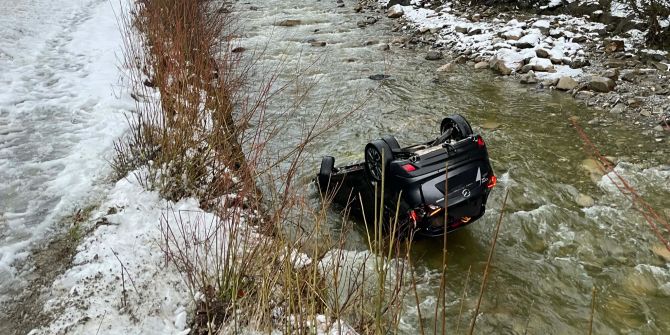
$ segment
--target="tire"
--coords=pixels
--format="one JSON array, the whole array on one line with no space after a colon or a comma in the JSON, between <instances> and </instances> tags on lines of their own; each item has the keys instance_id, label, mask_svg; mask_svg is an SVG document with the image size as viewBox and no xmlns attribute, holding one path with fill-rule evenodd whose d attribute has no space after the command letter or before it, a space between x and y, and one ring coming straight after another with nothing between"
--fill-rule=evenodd
<instances>
[{"instance_id":1,"label":"tire","mask_svg":"<svg viewBox=\"0 0 670 335\"><path fill-rule=\"evenodd\" d=\"M384 177L382 173L385 173L389 164L393 159L393 154L390 146L383 140L379 139L380 140L375 140L367 144L365 148L365 171L372 182L381 182Z\"/></svg>"},{"instance_id":2,"label":"tire","mask_svg":"<svg viewBox=\"0 0 670 335\"><path fill-rule=\"evenodd\" d=\"M333 172L334 168L335 158L331 156L324 156L322 159L320 167L319 175L325 177L330 177L330 176Z\"/></svg>"},{"instance_id":3,"label":"tire","mask_svg":"<svg viewBox=\"0 0 670 335\"><path fill-rule=\"evenodd\" d=\"M398 141L397 140L393 135L386 135L382 137L382 139L390 148L392 152L401 148Z\"/></svg>"},{"instance_id":4,"label":"tire","mask_svg":"<svg viewBox=\"0 0 670 335\"><path fill-rule=\"evenodd\" d=\"M440 125L440 134L442 134L449 129L453 127L454 131L452 137L456 140L460 140L469 136L473 134L472 129L468 121L462 116L458 114L456 114L444 118Z\"/></svg>"}]
</instances>

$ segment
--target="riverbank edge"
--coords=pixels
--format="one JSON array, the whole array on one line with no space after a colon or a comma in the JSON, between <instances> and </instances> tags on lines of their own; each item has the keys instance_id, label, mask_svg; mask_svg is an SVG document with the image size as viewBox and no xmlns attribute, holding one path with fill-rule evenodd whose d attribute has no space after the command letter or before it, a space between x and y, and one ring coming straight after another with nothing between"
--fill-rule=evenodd
<instances>
[{"instance_id":1,"label":"riverbank edge","mask_svg":"<svg viewBox=\"0 0 670 335\"><path fill-rule=\"evenodd\" d=\"M486 33L488 29L478 24L486 25L495 22L501 28L501 22L517 22L530 30L535 22L550 20L555 26L557 20L591 20L567 15L549 15L505 10L497 7L448 8L449 14L455 16L457 21L441 28L424 22L440 15L442 7L429 2L424 6L386 6L400 1L358 0L352 9L363 16L393 21L392 31L400 35L389 43L390 47L412 48L426 51L426 62L444 62L438 71L445 73L451 71L456 64L469 67L476 71L489 70L497 74L499 78L527 85L533 91L561 90L586 106L600 111L599 116L591 120L582 120L593 125L606 125L615 118L623 118L643 128L642 134L657 142L666 142L670 133L670 68L670 61L658 51L637 47L629 48L631 39L617 35L605 38L585 38L579 35L580 55L574 54L584 63L575 67L579 71L577 75L560 69L558 75L536 71L528 63L530 57L521 61L517 69L509 69L501 65L510 61L496 55L485 55L487 51L456 43L464 39ZM601 91L591 85L590 80L607 81L611 78L611 86ZM559 82L563 76L574 79L565 86ZM410 8L414 11L409 18L405 10ZM602 51L608 48L620 48L612 52ZM445 1L445 7L453 2Z\"/></svg>"}]
</instances>

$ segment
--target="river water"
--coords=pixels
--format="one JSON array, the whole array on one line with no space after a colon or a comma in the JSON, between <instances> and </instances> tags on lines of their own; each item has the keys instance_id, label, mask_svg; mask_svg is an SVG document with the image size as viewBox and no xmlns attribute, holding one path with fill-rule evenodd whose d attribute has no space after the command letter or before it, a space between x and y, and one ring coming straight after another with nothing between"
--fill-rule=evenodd
<instances>
[{"instance_id":1,"label":"river water","mask_svg":"<svg viewBox=\"0 0 670 335\"><path fill-rule=\"evenodd\" d=\"M308 187L316 204L319 198L309 180L316 174L321 155L335 155L337 165L362 160L364 144L383 134L395 134L402 146L437 136L439 120L449 114L462 113L486 139L493 167L500 180L489 200L487 214L477 222L448 236L447 327L451 333L457 327L461 301L466 311L459 329L465 329L474 309L491 240L506 189L510 192L489 280L477 324L477 333L533 333L570 334L587 332L591 312L592 290L596 290L594 333L663 333L670 329L670 264L652 251L663 249L643 218L590 161L575 130L570 126L569 117L575 116L604 155L612 157L617 164L616 171L629 180L653 207L667 217L670 206L670 174L668 137L659 143L633 123L583 106L564 93L535 90L484 71L476 72L468 65L457 66L453 72L439 75L435 70L446 62L424 61L425 50L407 50L393 45L389 51L382 51L380 45L393 39L390 22L376 13L358 14L353 12L354 1L345 1L345 8L337 8L335 1L253 0L242 6L241 20L246 30L240 44L256 55L260 69L254 75L257 79L278 71L278 84L286 84L285 92L271 103L267 112L278 114L290 109L294 100L309 90L308 98L292 113L274 146L285 149L296 143L304 125L314 121L321 110L323 122L345 116L347 121L324 134L308 151L308 161L301 173L301 183ZM431 333L442 260L442 241L423 240L414 244L412 255L417 268L424 327ZM400 332L414 335L419 326L413 295L407 299ZM364 233L354 231L348 237L350 249L366 250ZM356 24L370 15L381 20L362 29ZM368 79L371 74L388 74L391 79L379 82ZM286 19L300 20L300 24L290 27L276 25ZM340 216L332 212L332 230L337 232ZM576 200L585 195L594 199L593 205ZM587 124L597 116L609 121ZM301 82L290 81L300 74ZM469 269L472 273L467 283L465 279Z\"/></svg>"}]
</instances>

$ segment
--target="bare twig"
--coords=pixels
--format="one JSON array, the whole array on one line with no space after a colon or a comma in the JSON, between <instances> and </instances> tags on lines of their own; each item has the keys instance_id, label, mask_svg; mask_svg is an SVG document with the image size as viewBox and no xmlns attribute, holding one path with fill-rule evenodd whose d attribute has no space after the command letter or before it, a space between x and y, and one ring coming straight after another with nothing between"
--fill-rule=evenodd
<instances>
[{"instance_id":1,"label":"bare twig","mask_svg":"<svg viewBox=\"0 0 670 335\"><path fill-rule=\"evenodd\" d=\"M509 188L505 194L500 213L496 226L495 232L491 244L491 246L486 265L478 299L474 314L470 325L469 334L471 335L473 334L482 299L484 294L489 273L489 269L492 263L495 246L497 242L499 231L502 222L509 192Z\"/></svg>"}]
</instances>

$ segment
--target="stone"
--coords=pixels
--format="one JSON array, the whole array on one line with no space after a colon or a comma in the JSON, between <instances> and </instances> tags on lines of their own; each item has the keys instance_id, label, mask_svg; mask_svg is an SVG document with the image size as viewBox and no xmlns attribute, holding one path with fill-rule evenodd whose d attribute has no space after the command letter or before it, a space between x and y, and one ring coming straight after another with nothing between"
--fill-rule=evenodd
<instances>
[{"instance_id":1,"label":"stone","mask_svg":"<svg viewBox=\"0 0 670 335\"><path fill-rule=\"evenodd\" d=\"M513 44L519 48L532 48L536 46L540 43L541 39L539 38L541 37L536 34L529 34L522 37Z\"/></svg>"},{"instance_id":2,"label":"stone","mask_svg":"<svg viewBox=\"0 0 670 335\"><path fill-rule=\"evenodd\" d=\"M387 17L392 18L398 18L404 15L404 11L401 5L399 4L397 4L390 7L387 12Z\"/></svg>"},{"instance_id":3,"label":"stone","mask_svg":"<svg viewBox=\"0 0 670 335\"><path fill-rule=\"evenodd\" d=\"M560 90L567 91L571 90L578 86L578 83L572 77L566 76L564 76L560 78L556 87Z\"/></svg>"},{"instance_id":4,"label":"stone","mask_svg":"<svg viewBox=\"0 0 670 335\"><path fill-rule=\"evenodd\" d=\"M535 50L537 57L544 58L549 58L550 54L548 50L541 48Z\"/></svg>"},{"instance_id":5,"label":"stone","mask_svg":"<svg viewBox=\"0 0 670 335\"><path fill-rule=\"evenodd\" d=\"M595 202L593 198L587 195L579 193L575 199L575 202L581 207L589 207L594 206Z\"/></svg>"},{"instance_id":6,"label":"stone","mask_svg":"<svg viewBox=\"0 0 670 335\"><path fill-rule=\"evenodd\" d=\"M366 23L371 25L372 24L376 23L379 20L375 17L367 17L366 19Z\"/></svg>"},{"instance_id":7,"label":"stone","mask_svg":"<svg viewBox=\"0 0 670 335\"><path fill-rule=\"evenodd\" d=\"M637 70L633 70L631 71L625 72L622 76L621 74L621 79L629 82L634 83L636 80L637 75L639 74Z\"/></svg>"},{"instance_id":8,"label":"stone","mask_svg":"<svg viewBox=\"0 0 670 335\"><path fill-rule=\"evenodd\" d=\"M587 37L583 35L579 34L577 34L572 38L572 42L577 43L583 43L587 41Z\"/></svg>"},{"instance_id":9,"label":"stone","mask_svg":"<svg viewBox=\"0 0 670 335\"><path fill-rule=\"evenodd\" d=\"M665 72L669 71L669 67L666 64L654 61L648 61L651 65L653 67L660 71Z\"/></svg>"},{"instance_id":10,"label":"stone","mask_svg":"<svg viewBox=\"0 0 670 335\"><path fill-rule=\"evenodd\" d=\"M411 1L409 0L390 0L387 5L387 8L389 8L396 5L407 6L409 6Z\"/></svg>"},{"instance_id":11,"label":"stone","mask_svg":"<svg viewBox=\"0 0 670 335\"><path fill-rule=\"evenodd\" d=\"M594 95L594 93L590 91L578 91L574 96L575 99L582 100L587 100L593 97Z\"/></svg>"},{"instance_id":12,"label":"stone","mask_svg":"<svg viewBox=\"0 0 670 335\"><path fill-rule=\"evenodd\" d=\"M482 33L482 29L480 28L470 28L472 29L468 30L468 35L472 36L473 35L478 35Z\"/></svg>"},{"instance_id":13,"label":"stone","mask_svg":"<svg viewBox=\"0 0 670 335\"><path fill-rule=\"evenodd\" d=\"M613 39L609 39L611 40L605 40L604 42L604 46L605 50L607 53L611 53L623 51L625 50L625 44L623 40Z\"/></svg>"},{"instance_id":14,"label":"stone","mask_svg":"<svg viewBox=\"0 0 670 335\"><path fill-rule=\"evenodd\" d=\"M582 57L577 57L573 59L572 64L570 64L570 67L574 69L578 69L583 67L586 66L590 65L590 63L586 58Z\"/></svg>"},{"instance_id":15,"label":"stone","mask_svg":"<svg viewBox=\"0 0 670 335\"><path fill-rule=\"evenodd\" d=\"M543 82L540 83L542 87L553 87L557 85L559 79L557 78L547 78L541 81Z\"/></svg>"},{"instance_id":16,"label":"stone","mask_svg":"<svg viewBox=\"0 0 670 335\"><path fill-rule=\"evenodd\" d=\"M533 65L529 64L526 64L522 66L520 70L518 70L518 72L523 74L524 73L528 73L528 72L533 70Z\"/></svg>"},{"instance_id":17,"label":"stone","mask_svg":"<svg viewBox=\"0 0 670 335\"><path fill-rule=\"evenodd\" d=\"M551 61L545 58L539 58L535 57L537 58L533 58L529 61L528 65L531 65L533 70L535 71L544 72L550 71L554 69L554 67Z\"/></svg>"},{"instance_id":18,"label":"stone","mask_svg":"<svg viewBox=\"0 0 670 335\"><path fill-rule=\"evenodd\" d=\"M604 71L601 75L603 77L605 77L613 80L614 81L618 80L619 74L620 74L618 69L614 68L615 69L608 69Z\"/></svg>"},{"instance_id":19,"label":"stone","mask_svg":"<svg viewBox=\"0 0 670 335\"><path fill-rule=\"evenodd\" d=\"M425 57L426 60L431 60L431 61L435 60L439 60L443 58L443 55L441 51L435 50L429 50Z\"/></svg>"},{"instance_id":20,"label":"stone","mask_svg":"<svg viewBox=\"0 0 670 335\"><path fill-rule=\"evenodd\" d=\"M457 25L455 28L455 30L456 32L465 34L468 33L469 29L469 27L464 25Z\"/></svg>"},{"instance_id":21,"label":"stone","mask_svg":"<svg viewBox=\"0 0 670 335\"><path fill-rule=\"evenodd\" d=\"M518 28L514 28L506 31L499 35L507 40L511 40L515 41L520 39L523 36L524 32L523 30Z\"/></svg>"},{"instance_id":22,"label":"stone","mask_svg":"<svg viewBox=\"0 0 670 335\"><path fill-rule=\"evenodd\" d=\"M288 20L283 20L278 22L276 25L278 26L287 27L291 27L296 26L301 24L302 22L301 20L293 19L286 19Z\"/></svg>"},{"instance_id":23,"label":"stone","mask_svg":"<svg viewBox=\"0 0 670 335\"><path fill-rule=\"evenodd\" d=\"M369 79L377 81L381 80L385 80L390 78L390 75L382 74L374 74L376 75L371 75L370 74Z\"/></svg>"},{"instance_id":24,"label":"stone","mask_svg":"<svg viewBox=\"0 0 670 335\"><path fill-rule=\"evenodd\" d=\"M538 20L532 24L531 27L531 28L535 28L540 30L543 34L548 34L551 27L551 22L548 20Z\"/></svg>"},{"instance_id":25,"label":"stone","mask_svg":"<svg viewBox=\"0 0 670 335\"><path fill-rule=\"evenodd\" d=\"M488 62L484 61L483 61L476 63L474 66L475 69L478 70L483 69L488 67Z\"/></svg>"},{"instance_id":26,"label":"stone","mask_svg":"<svg viewBox=\"0 0 670 335\"><path fill-rule=\"evenodd\" d=\"M626 62L623 60L613 59L609 59L603 63L604 66L608 68L622 68L626 67Z\"/></svg>"},{"instance_id":27,"label":"stone","mask_svg":"<svg viewBox=\"0 0 670 335\"><path fill-rule=\"evenodd\" d=\"M661 245L660 245L652 248L653 253L665 260L666 262L670 262L670 250L668 250L665 246Z\"/></svg>"},{"instance_id":28,"label":"stone","mask_svg":"<svg viewBox=\"0 0 670 335\"><path fill-rule=\"evenodd\" d=\"M314 41L310 42L310 45L316 47L323 47L327 45L328 44L324 41Z\"/></svg>"},{"instance_id":29,"label":"stone","mask_svg":"<svg viewBox=\"0 0 670 335\"><path fill-rule=\"evenodd\" d=\"M634 108L640 107L642 103L642 99L638 97L634 97L627 100L627 103L629 107Z\"/></svg>"},{"instance_id":30,"label":"stone","mask_svg":"<svg viewBox=\"0 0 670 335\"><path fill-rule=\"evenodd\" d=\"M495 58L489 63L489 67L495 71L496 71L503 75L509 75L516 69L512 69L508 66L506 65L504 61L496 58Z\"/></svg>"},{"instance_id":31,"label":"stone","mask_svg":"<svg viewBox=\"0 0 670 335\"><path fill-rule=\"evenodd\" d=\"M534 70L533 72L532 70L527 73L522 75L520 81L523 84L534 84L538 81L536 76L535 75Z\"/></svg>"},{"instance_id":32,"label":"stone","mask_svg":"<svg viewBox=\"0 0 670 335\"><path fill-rule=\"evenodd\" d=\"M610 111L611 114L621 114L626 110L626 106L622 103L619 103L615 105Z\"/></svg>"},{"instance_id":33,"label":"stone","mask_svg":"<svg viewBox=\"0 0 670 335\"><path fill-rule=\"evenodd\" d=\"M456 66L452 63L448 63L442 66L437 69L438 72L452 72L455 67Z\"/></svg>"},{"instance_id":34,"label":"stone","mask_svg":"<svg viewBox=\"0 0 670 335\"><path fill-rule=\"evenodd\" d=\"M640 50L639 53L644 59L647 59L659 62L667 62L667 56L666 58L667 53L662 52L664 51L653 50L643 49L645 50Z\"/></svg>"},{"instance_id":35,"label":"stone","mask_svg":"<svg viewBox=\"0 0 670 335\"><path fill-rule=\"evenodd\" d=\"M387 51L391 49L390 48L389 44L385 43L383 44L378 48L383 51Z\"/></svg>"},{"instance_id":36,"label":"stone","mask_svg":"<svg viewBox=\"0 0 670 335\"><path fill-rule=\"evenodd\" d=\"M597 92L606 93L612 91L616 85L612 79L604 77L595 76L590 79L587 85L590 90Z\"/></svg>"},{"instance_id":37,"label":"stone","mask_svg":"<svg viewBox=\"0 0 670 335\"><path fill-rule=\"evenodd\" d=\"M246 48L242 47L236 47L232 49L231 52L236 53L240 53L246 51Z\"/></svg>"}]
</instances>

